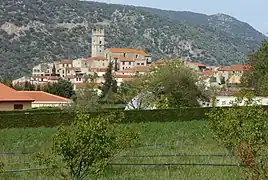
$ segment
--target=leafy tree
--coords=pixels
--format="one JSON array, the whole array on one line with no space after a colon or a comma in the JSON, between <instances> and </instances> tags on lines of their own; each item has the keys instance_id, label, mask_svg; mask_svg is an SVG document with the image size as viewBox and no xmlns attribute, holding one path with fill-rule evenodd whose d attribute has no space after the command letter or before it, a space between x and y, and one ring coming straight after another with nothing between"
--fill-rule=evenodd
<instances>
[{"instance_id":1,"label":"leafy tree","mask_svg":"<svg viewBox=\"0 0 268 180\"><path fill-rule=\"evenodd\" d=\"M252 88L253 88L257 96L258 95L263 96L267 96L268 94L267 88L268 84L268 70L267 72L268 66L268 42L267 40L262 43L260 47L256 52L249 55L248 63L251 67L249 72L245 73L244 74L242 78L242 83L245 87Z\"/></svg>"},{"instance_id":2,"label":"leafy tree","mask_svg":"<svg viewBox=\"0 0 268 180\"><path fill-rule=\"evenodd\" d=\"M246 179L268 179L268 171L266 162L268 161L267 140L266 134L267 128L267 111L260 106L255 103L252 99L253 95L246 92L242 94L238 95L236 100L233 104L233 108L218 108L214 107L211 112L208 113L208 125L214 137L220 144L225 146L231 153L237 156L240 161L246 168ZM244 100L245 106L243 107L239 106Z\"/></svg>"},{"instance_id":3,"label":"leafy tree","mask_svg":"<svg viewBox=\"0 0 268 180\"><path fill-rule=\"evenodd\" d=\"M71 82L67 80L61 79L59 79L59 81L57 83L49 84L46 86L44 86L43 90L46 92L60 96L68 98L73 98L75 96L75 92L74 90Z\"/></svg>"},{"instance_id":4,"label":"leafy tree","mask_svg":"<svg viewBox=\"0 0 268 180\"><path fill-rule=\"evenodd\" d=\"M164 66L156 69L152 69L151 73L142 76L138 76L134 78L131 82L124 84L119 89L119 93L122 99L124 99L132 109L153 108L168 108L187 107L191 107L200 106L199 100L208 100L209 96L208 92L204 90L203 84L198 84L198 77L196 73L189 68L183 65L180 60L172 60ZM135 97L138 102L131 100Z\"/></svg>"},{"instance_id":5,"label":"leafy tree","mask_svg":"<svg viewBox=\"0 0 268 180\"><path fill-rule=\"evenodd\" d=\"M54 167L58 167L61 165L68 170L68 175L63 175L72 179L81 180L100 173L104 170L110 158L121 150L127 147L130 147L133 142L133 140L137 138L137 133L135 133L128 128L124 127L119 127L119 123L123 118L123 113L116 113L104 114L92 117L87 113L77 112L75 122L69 127L59 127L57 133L53 137L52 154L47 156L41 154L40 152L38 158L41 164L53 165ZM55 159L57 161L51 161L51 158ZM60 172L63 174L64 170ZM54 170L53 174L56 174Z\"/></svg>"},{"instance_id":6,"label":"leafy tree","mask_svg":"<svg viewBox=\"0 0 268 180\"><path fill-rule=\"evenodd\" d=\"M84 87L77 89L76 96L77 96L76 103L76 107L74 107L87 112L92 111L96 111L100 109L101 107L101 106L98 101L99 101L98 92L97 93L98 88L96 85L95 81L90 81L92 82L86 82L86 83L85 87Z\"/></svg>"},{"instance_id":7,"label":"leafy tree","mask_svg":"<svg viewBox=\"0 0 268 180\"><path fill-rule=\"evenodd\" d=\"M147 74L144 78L144 82L146 83L146 88L148 92L152 92L153 95L157 97L161 97L161 95L164 95L168 102L168 106L172 108L184 106L185 107L190 107L199 106L198 100L207 100L208 97L203 88L198 83L198 77L196 73L189 68L183 65L180 60L172 60L171 62L160 68L155 69L152 73Z\"/></svg>"}]
</instances>

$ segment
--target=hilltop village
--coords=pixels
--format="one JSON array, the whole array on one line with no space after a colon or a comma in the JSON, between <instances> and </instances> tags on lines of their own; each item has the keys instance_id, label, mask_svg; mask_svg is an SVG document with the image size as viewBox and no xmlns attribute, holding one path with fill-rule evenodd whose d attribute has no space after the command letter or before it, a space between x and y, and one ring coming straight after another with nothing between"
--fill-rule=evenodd
<instances>
[{"instance_id":1,"label":"hilltop village","mask_svg":"<svg viewBox=\"0 0 268 180\"><path fill-rule=\"evenodd\" d=\"M103 76L107 70L109 62L117 63L116 69L113 69L113 75L119 86L122 82L129 81L134 75L148 73L151 67L158 67L163 65L169 60L164 60L160 59L152 62L152 56L143 50L126 48L105 48L105 35L104 28L100 26L92 30L92 36L91 55L90 57L74 59L75 60L66 59L50 63L45 63L39 64L33 67L31 77L22 77L12 81L13 85L25 83L27 81L37 85L44 85L51 83L57 82L59 78L62 78L71 81L75 90L84 85L89 76L95 76L97 82L100 86L104 81ZM184 64L189 67L198 72L201 80L205 82L208 87L213 86L222 86L227 84L236 85L240 83L240 79L244 71L248 71L249 67L245 65L234 65L222 67L209 66L207 65L190 61L183 61Z\"/></svg>"}]
</instances>

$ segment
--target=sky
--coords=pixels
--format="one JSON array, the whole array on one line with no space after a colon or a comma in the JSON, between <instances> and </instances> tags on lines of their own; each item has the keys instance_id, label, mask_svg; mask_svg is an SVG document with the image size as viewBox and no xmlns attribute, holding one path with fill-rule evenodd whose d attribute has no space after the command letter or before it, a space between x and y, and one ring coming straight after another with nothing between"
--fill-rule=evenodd
<instances>
[{"instance_id":1,"label":"sky","mask_svg":"<svg viewBox=\"0 0 268 180\"><path fill-rule=\"evenodd\" d=\"M163 0L165 1L159 0L93 0L99 2L103 2L115 4L121 4L141 6L157 8L166 10L185 11L189 11L211 15L212 14L222 13L230 15L236 18L241 21L247 22L256 29L264 34L268 35L267 33L268 31L268 0Z\"/></svg>"}]
</instances>

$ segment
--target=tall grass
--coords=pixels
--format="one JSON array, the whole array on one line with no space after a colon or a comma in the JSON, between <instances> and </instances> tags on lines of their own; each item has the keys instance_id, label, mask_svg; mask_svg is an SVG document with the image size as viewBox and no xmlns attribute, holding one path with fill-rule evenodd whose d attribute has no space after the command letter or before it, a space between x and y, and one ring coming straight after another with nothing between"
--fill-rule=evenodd
<instances>
[{"instance_id":1,"label":"tall grass","mask_svg":"<svg viewBox=\"0 0 268 180\"><path fill-rule=\"evenodd\" d=\"M207 129L204 121L192 121L188 122L176 122L154 123L132 124L127 125L134 129L141 129L141 134L138 140L135 144L136 148L131 148L124 151L119 154L115 158L111 160L111 163L204 163L231 164L238 163L234 157L180 157L147 157L143 158L131 157L117 157L124 155L150 155L173 154L229 154L226 150L215 143ZM168 179L174 180L181 179L200 179L204 180L209 179L240 179L242 172L242 168L236 167L222 167L188 166L174 166L170 167L166 166L109 166L105 172L97 179L105 180L112 179L116 180L135 179L157 180ZM41 128L34 129L29 128L27 129L16 129L0 130L0 152L37 152L45 149L50 146L50 137L57 129ZM12 173L0 174L0 179L18 179L22 180L31 179L60 179L58 178L49 176L38 171L32 172ZM14 156L4 155L0 155L0 161L3 161L4 163L32 161L31 155L18 155ZM28 165L8 165L4 169L18 169L32 167L40 167L36 164L32 163Z\"/></svg>"}]
</instances>

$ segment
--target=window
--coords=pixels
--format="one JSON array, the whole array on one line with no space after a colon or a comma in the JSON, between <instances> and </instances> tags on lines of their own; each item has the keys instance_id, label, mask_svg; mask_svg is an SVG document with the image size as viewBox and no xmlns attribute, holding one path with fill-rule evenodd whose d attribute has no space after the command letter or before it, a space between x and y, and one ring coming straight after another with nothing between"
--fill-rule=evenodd
<instances>
[{"instance_id":1,"label":"window","mask_svg":"<svg viewBox=\"0 0 268 180\"><path fill-rule=\"evenodd\" d=\"M136 55L136 58L138 58L138 55Z\"/></svg>"},{"instance_id":2,"label":"window","mask_svg":"<svg viewBox=\"0 0 268 180\"><path fill-rule=\"evenodd\" d=\"M226 105L226 101L222 101L222 105Z\"/></svg>"},{"instance_id":3,"label":"window","mask_svg":"<svg viewBox=\"0 0 268 180\"><path fill-rule=\"evenodd\" d=\"M103 42L101 41L98 43L101 44Z\"/></svg>"},{"instance_id":4,"label":"window","mask_svg":"<svg viewBox=\"0 0 268 180\"><path fill-rule=\"evenodd\" d=\"M137 63L137 65L140 65L140 63Z\"/></svg>"},{"instance_id":5,"label":"window","mask_svg":"<svg viewBox=\"0 0 268 180\"><path fill-rule=\"evenodd\" d=\"M126 53L124 53L123 56L126 57Z\"/></svg>"},{"instance_id":6,"label":"window","mask_svg":"<svg viewBox=\"0 0 268 180\"><path fill-rule=\"evenodd\" d=\"M125 62L123 62L123 65L125 65Z\"/></svg>"},{"instance_id":7,"label":"window","mask_svg":"<svg viewBox=\"0 0 268 180\"><path fill-rule=\"evenodd\" d=\"M131 62L129 62L129 65L131 65Z\"/></svg>"},{"instance_id":8,"label":"window","mask_svg":"<svg viewBox=\"0 0 268 180\"><path fill-rule=\"evenodd\" d=\"M144 65L144 63L141 63L141 65Z\"/></svg>"},{"instance_id":9,"label":"window","mask_svg":"<svg viewBox=\"0 0 268 180\"><path fill-rule=\"evenodd\" d=\"M98 52L103 52L101 50Z\"/></svg>"},{"instance_id":10,"label":"window","mask_svg":"<svg viewBox=\"0 0 268 180\"><path fill-rule=\"evenodd\" d=\"M126 68L123 67L122 69L124 70Z\"/></svg>"},{"instance_id":11,"label":"window","mask_svg":"<svg viewBox=\"0 0 268 180\"><path fill-rule=\"evenodd\" d=\"M14 104L14 110L22 110L23 108L23 104Z\"/></svg>"}]
</instances>

